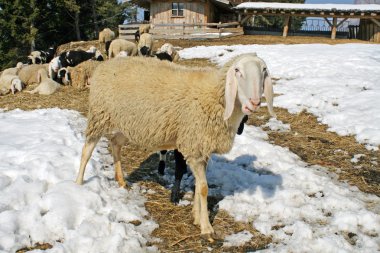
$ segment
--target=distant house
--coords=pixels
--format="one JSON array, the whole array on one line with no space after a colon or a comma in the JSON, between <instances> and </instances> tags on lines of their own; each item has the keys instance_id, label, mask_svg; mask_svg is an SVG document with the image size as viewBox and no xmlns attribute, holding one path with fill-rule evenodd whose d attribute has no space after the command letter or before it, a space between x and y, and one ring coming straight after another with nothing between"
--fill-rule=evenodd
<instances>
[{"instance_id":1,"label":"distant house","mask_svg":"<svg viewBox=\"0 0 380 253\"><path fill-rule=\"evenodd\" d=\"M241 0L236 1L220 0L197 0L193 1L185 0L175 0L171 1L165 0L134 0L133 2L139 6L146 9L145 19L152 24L180 24L185 23L189 24L198 23L202 24L206 23L225 22L237 21L237 16L232 8L233 6L242 2Z\"/></svg>"}]
</instances>

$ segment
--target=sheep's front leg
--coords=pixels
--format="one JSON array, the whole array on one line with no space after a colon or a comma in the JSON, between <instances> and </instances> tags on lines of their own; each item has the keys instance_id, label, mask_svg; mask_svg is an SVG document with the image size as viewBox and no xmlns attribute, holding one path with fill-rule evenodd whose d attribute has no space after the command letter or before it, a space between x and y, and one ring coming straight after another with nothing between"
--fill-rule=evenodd
<instances>
[{"instance_id":1,"label":"sheep's front leg","mask_svg":"<svg viewBox=\"0 0 380 253\"><path fill-rule=\"evenodd\" d=\"M189 161L189 164L194 174L196 180L195 185L194 208L193 206L194 216L194 223L198 222L197 221L197 212L199 216L199 221L201 229L201 235L209 235L214 233L213 227L211 225L209 220L208 211L207 199L208 193L208 186L206 176L206 163L203 161Z\"/></svg>"},{"instance_id":2,"label":"sheep's front leg","mask_svg":"<svg viewBox=\"0 0 380 253\"><path fill-rule=\"evenodd\" d=\"M111 145L114 162L115 172L115 179L118 183L120 187L126 187L127 185L124 179L124 177L121 165L121 150L122 146L126 143L126 139L124 135L123 134L119 132L114 135L111 140Z\"/></svg>"},{"instance_id":3,"label":"sheep's front leg","mask_svg":"<svg viewBox=\"0 0 380 253\"><path fill-rule=\"evenodd\" d=\"M83 179L85 171L86 166L89 160L94 149L100 138L101 137L96 137L94 138L87 138L84 146L82 150L82 152L80 166L79 172L76 181L76 183L81 185L82 183L83 185Z\"/></svg>"}]
</instances>

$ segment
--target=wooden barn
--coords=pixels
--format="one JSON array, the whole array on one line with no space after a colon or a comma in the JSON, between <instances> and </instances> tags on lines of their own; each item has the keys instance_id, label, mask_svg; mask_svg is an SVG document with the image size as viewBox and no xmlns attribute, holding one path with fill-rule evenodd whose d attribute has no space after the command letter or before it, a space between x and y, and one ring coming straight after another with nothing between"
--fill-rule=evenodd
<instances>
[{"instance_id":1,"label":"wooden barn","mask_svg":"<svg viewBox=\"0 0 380 253\"><path fill-rule=\"evenodd\" d=\"M149 31L157 38L176 39L180 38L185 39L198 37L207 38L215 38L224 36L233 36L243 34L243 29L238 21L237 11L232 8L243 1L241 0L234 1L222 0L197 0L193 1L185 0L178 2L174 0L132 0L133 3L145 9L144 18L144 22L150 23L153 28ZM134 39L134 33L138 27L138 24L129 24L125 25L119 25L119 37L126 39Z\"/></svg>"},{"instance_id":2,"label":"wooden barn","mask_svg":"<svg viewBox=\"0 0 380 253\"><path fill-rule=\"evenodd\" d=\"M235 4L243 2L242 1L214 0L197 0L193 1L187 0L176 1L160 0L135 0L134 2L139 6L149 11L149 15L146 14L146 18L149 16L149 20L151 24L179 24L188 23L186 24L196 23L201 24L219 22L229 22L236 21L237 17L232 8Z\"/></svg>"}]
</instances>

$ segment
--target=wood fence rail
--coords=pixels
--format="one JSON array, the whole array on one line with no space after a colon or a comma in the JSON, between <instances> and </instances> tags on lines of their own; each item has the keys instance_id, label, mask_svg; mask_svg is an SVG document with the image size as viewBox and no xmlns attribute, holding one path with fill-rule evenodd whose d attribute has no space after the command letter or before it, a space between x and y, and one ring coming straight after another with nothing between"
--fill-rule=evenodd
<instances>
[{"instance_id":1,"label":"wood fence rail","mask_svg":"<svg viewBox=\"0 0 380 253\"><path fill-rule=\"evenodd\" d=\"M155 38L160 39L162 38L167 39L177 39L200 38L217 38L234 36L243 34L243 28L241 27L239 22L234 22L224 23L218 22L220 23L192 23L170 24L154 24L152 29L150 29L150 32ZM119 25L119 38L128 39L134 39L134 34L141 24L128 24L126 25Z\"/></svg>"}]
</instances>

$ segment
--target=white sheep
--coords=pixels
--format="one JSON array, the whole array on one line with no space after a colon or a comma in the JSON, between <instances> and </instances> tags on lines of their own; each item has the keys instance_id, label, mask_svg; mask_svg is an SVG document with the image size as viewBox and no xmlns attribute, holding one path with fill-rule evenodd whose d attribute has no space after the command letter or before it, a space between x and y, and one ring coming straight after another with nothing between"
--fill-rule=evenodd
<instances>
[{"instance_id":1,"label":"white sheep","mask_svg":"<svg viewBox=\"0 0 380 253\"><path fill-rule=\"evenodd\" d=\"M7 74L2 74L0 78L0 93L3 95L10 93L8 92L12 92L13 95L17 89L18 92L22 90L24 86L23 86L22 82L17 75Z\"/></svg>"},{"instance_id":2,"label":"white sheep","mask_svg":"<svg viewBox=\"0 0 380 253\"><path fill-rule=\"evenodd\" d=\"M39 69L43 69L48 70L48 65L50 64L31 64L33 65L28 65L22 68L18 73L18 75L22 82L27 85L32 85L38 83L37 77L37 73Z\"/></svg>"},{"instance_id":3,"label":"white sheep","mask_svg":"<svg viewBox=\"0 0 380 253\"><path fill-rule=\"evenodd\" d=\"M41 95L50 95L57 91L60 87L60 84L49 78L48 75L47 71L44 69L40 69L39 71L38 69L37 77L39 85L34 89L31 91L25 91L31 94L33 94L37 93Z\"/></svg>"},{"instance_id":4,"label":"white sheep","mask_svg":"<svg viewBox=\"0 0 380 253\"><path fill-rule=\"evenodd\" d=\"M116 39L111 42L109 50L109 58L113 58L117 55L122 51L126 51L129 57L130 56L136 56L137 54L137 49L136 45L132 42L122 39Z\"/></svg>"},{"instance_id":5,"label":"white sheep","mask_svg":"<svg viewBox=\"0 0 380 253\"><path fill-rule=\"evenodd\" d=\"M140 39L138 43L137 50L138 48L138 54L141 56L148 56L152 55L153 43L153 38L151 34L147 33L144 33L140 35Z\"/></svg>"},{"instance_id":6,"label":"white sheep","mask_svg":"<svg viewBox=\"0 0 380 253\"><path fill-rule=\"evenodd\" d=\"M3 75L17 75L20 70L21 70L24 65L22 62L18 62L16 66L17 67L5 69L1 74L0 76Z\"/></svg>"},{"instance_id":7,"label":"white sheep","mask_svg":"<svg viewBox=\"0 0 380 253\"><path fill-rule=\"evenodd\" d=\"M115 39L115 34L112 30L108 28L104 28L100 33L99 31L99 39L98 39L100 43L104 43L105 45L105 50L107 55L108 55L109 47L112 40Z\"/></svg>"},{"instance_id":8,"label":"white sheep","mask_svg":"<svg viewBox=\"0 0 380 253\"><path fill-rule=\"evenodd\" d=\"M86 165L99 139L107 133L112 133L111 144L114 159L115 177L121 187L126 185L121 166L121 147L126 144L153 151L168 149L178 149L183 155L191 169L196 181L193 209L194 223L200 225L202 235L211 235L214 231L209 221L207 206L208 187L206 177L206 164L212 153L225 153L231 150L236 133L244 115L248 115L259 108L263 89L268 91L272 86L265 62L254 54L247 54L233 59L220 70L209 68L191 68L149 57L138 57L116 58L102 64L96 69L92 79L89 100L88 124L86 131L86 140L84 144L78 176L75 182L82 184Z\"/></svg>"},{"instance_id":9,"label":"white sheep","mask_svg":"<svg viewBox=\"0 0 380 253\"><path fill-rule=\"evenodd\" d=\"M166 43L161 46L161 47L157 52L157 53L161 53L165 52L169 54L172 58L173 63L174 62L177 62L179 59L179 55L177 51L175 50L174 46L170 43Z\"/></svg>"}]
</instances>

